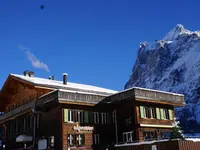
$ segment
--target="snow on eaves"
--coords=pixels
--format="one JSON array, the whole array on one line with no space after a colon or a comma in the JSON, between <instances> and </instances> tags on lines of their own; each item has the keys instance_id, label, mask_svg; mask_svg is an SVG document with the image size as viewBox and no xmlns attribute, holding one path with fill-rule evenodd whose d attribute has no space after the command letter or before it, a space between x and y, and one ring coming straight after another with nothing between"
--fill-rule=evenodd
<instances>
[{"instance_id":1,"label":"snow on eaves","mask_svg":"<svg viewBox=\"0 0 200 150\"><path fill-rule=\"evenodd\" d=\"M118 92L113 90L112 90L95 86L89 85L75 83L69 82L68 81L66 85L61 81L47 79L35 77L28 77L23 75L13 74L9 74L12 76L20 79L31 83L37 86L43 86L52 88L56 89L60 89L73 91L77 91L91 93L107 95L114 94Z\"/></svg>"},{"instance_id":2,"label":"snow on eaves","mask_svg":"<svg viewBox=\"0 0 200 150\"><path fill-rule=\"evenodd\" d=\"M183 96L185 95L181 94L169 92L158 90L151 89L147 88L144 88L132 86L132 87L119 92L120 93L122 93L133 89L137 89L149 91L162 93L174 95L179 96ZM116 94L118 94L117 92Z\"/></svg>"}]
</instances>

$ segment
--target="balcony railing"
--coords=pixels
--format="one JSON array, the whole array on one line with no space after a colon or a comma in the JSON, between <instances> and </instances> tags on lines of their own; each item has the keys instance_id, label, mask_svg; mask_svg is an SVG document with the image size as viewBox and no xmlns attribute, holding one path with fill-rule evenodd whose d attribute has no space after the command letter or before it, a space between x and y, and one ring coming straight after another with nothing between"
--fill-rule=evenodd
<instances>
[{"instance_id":1,"label":"balcony railing","mask_svg":"<svg viewBox=\"0 0 200 150\"><path fill-rule=\"evenodd\" d=\"M184 105L184 96L180 94L176 94L172 93L159 91L153 90L144 89L140 88L132 88L119 93L113 95L109 97L108 101L115 102L125 99L130 98L134 99L135 98L139 98L149 100L147 99L154 100L168 102L172 103L173 104Z\"/></svg>"},{"instance_id":2,"label":"balcony railing","mask_svg":"<svg viewBox=\"0 0 200 150\"><path fill-rule=\"evenodd\" d=\"M142 89L135 89L135 96L136 98L151 99L161 101L172 102L170 103L184 104L184 96L182 95L170 93L157 91L153 91Z\"/></svg>"},{"instance_id":3,"label":"balcony railing","mask_svg":"<svg viewBox=\"0 0 200 150\"><path fill-rule=\"evenodd\" d=\"M32 108L39 106L39 107L44 105L52 101L62 101L79 102L83 102L92 104L96 104L100 101L106 97L104 96L99 95L84 93L71 92L65 91L61 91L57 90L50 93L48 93L40 97L36 100L33 100L26 103L7 112L0 116L0 121L1 121L8 118Z\"/></svg>"},{"instance_id":4,"label":"balcony railing","mask_svg":"<svg viewBox=\"0 0 200 150\"><path fill-rule=\"evenodd\" d=\"M36 105L35 103L36 108L38 106L40 106L51 101L59 99L58 98L58 91L54 91L50 93L48 93L42 96L37 100L36 101Z\"/></svg>"},{"instance_id":5,"label":"balcony railing","mask_svg":"<svg viewBox=\"0 0 200 150\"><path fill-rule=\"evenodd\" d=\"M92 94L83 93L71 92L62 91L58 91L59 100L64 101L79 102L89 103L92 104L96 104L100 101L105 98L105 96Z\"/></svg>"},{"instance_id":6,"label":"balcony railing","mask_svg":"<svg viewBox=\"0 0 200 150\"><path fill-rule=\"evenodd\" d=\"M36 103L34 101L30 101L26 103L25 104L18 107L8 112L7 112L0 116L0 121L1 121L8 118L12 117L12 116L24 111L28 110L29 109L34 107L34 103Z\"/></svg>"}]
</instances>

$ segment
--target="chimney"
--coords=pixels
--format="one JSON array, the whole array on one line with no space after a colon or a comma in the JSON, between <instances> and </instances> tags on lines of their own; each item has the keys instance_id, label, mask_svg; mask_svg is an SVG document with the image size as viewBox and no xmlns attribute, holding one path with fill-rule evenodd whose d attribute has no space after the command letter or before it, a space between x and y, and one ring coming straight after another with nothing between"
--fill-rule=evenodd
<instances>
[{"instance_id":1,"label":"chimney","mask_svg":"<svg viewBox=\"0 0 200 150\"><path fill-rule=\"evenodd\" d=\"M67 73L63 73L63 84L67 85L67 75L68 77Z\"/></svg>"},{"instance_id":2,"label":"chimney","mask_svg":"<svg viewBox=\"0 0 200 150\"><path fill-rule=\"evenodd\" d=\"M51 76L51 79L54 80L54 76Z\"/></svg>"},{"instance_id":3,"label":"chimney","mask_svg":"<svg viewBox=\"0 0 200 150\"><path fill-rule=\"evenodd\" d=\"M50 81L52 77L50 76L48 78Z\"/></svg>"},{"instance_id":4,"label":"chimney","mask_svg":"<svg viewBox=\"0 0 200 150\"><path fill-rule=\"evenodd\" d=\"M30 71L26 70L23 72L24 76L27 76L28 78L29 74L29 72Z\"/></svg>"},{"instance_id":5,"label":"chimney","mask_svg":"<svg viewBox=\"0 0 200 150\"><path fill-rule=\"evenodd\" d=\"M32 71L29 72L29 77L34 77L34 72Z\"/></svg>"}]
</instances>

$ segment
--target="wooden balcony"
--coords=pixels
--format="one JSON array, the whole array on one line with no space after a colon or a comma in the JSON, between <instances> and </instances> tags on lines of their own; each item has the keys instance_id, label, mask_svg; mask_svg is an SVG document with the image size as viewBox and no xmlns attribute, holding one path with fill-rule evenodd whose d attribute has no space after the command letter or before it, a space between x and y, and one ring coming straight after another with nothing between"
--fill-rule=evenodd
<instances>
[{"instance_id":1,"label":"wooden balcony","mask_svg":"<svg viewBox=\"0 0 200 150\"><path fill-rule=\"evenodd\" d=\"M20 113L25 111L34 107L34 105L35 101L30 101L14 109L9 111L10 112L7 112L0 116L0 121L2 121L8 118L12 118L12 116L13 116Z\"/></svg>"},{"instance_id":2,"label":"wooden balcony","mask_svg":"<svg viewBox=\"0 0 200 150\"><path fill-rule=\"evenodd\" d=\"M79 103L77 102L81 103L96 104L100 101L106 97L107 96L99 95L98 95L80 92L63 91L58 90L43 96L39 98L36 102L36 107L39 106L41 106L45 104L56 100L56 101L61 102L74 102Z\"/></svg>"},{"instance_id":3,"label":"wooden balcony","mask_svg":"<svg viewBox=\"0 0 200 150\"><path fill-rule=\"evenodd\" d=\"M107 97L107 101L113 102L115 103L120 101L121 100L128 99L133 99L137 100L138 99L149 100L153 100L155 102L165 102L170 103L174 105L184 106L182 105L186 104L184 102L184 95L180 94L178 94L167 92L160 91L147 89L139 88L131 88L133 89L128 89L113 95L108 98Z\"/></svg>"},{"instance_id":4,"label":"wooden balcony","mask_svg":"<svg viewBox=\"0 0 200 150\"><path fill-rule=\"evenodd\" d=\"M26 103L18 107L7 112L0 116L0 122L6 119L14 117L16 115L26 111L26 110L36 108L34 107L38 108L46 105L52 102L76 102L81 103L96 104L100 101L105 98L105 96L92 94L86 93L80 93L68 91L60 91L58 90L44 95L40 97L37 100L33 100Z\"/></svg>"},{"instance_id":5,"label":"wooden balcony","mask_svg":"<svg viewBox=\"0 0 200 150\"><path fill-rule=\"evenodd\" d=\"M135 92L135 98L147 99L156 101L161 102L166 102L179 105L182 106L185 104L184 101L184 95L180 94L171 93L158 91L154 90L150 91L152 90L140 89L136 89L134 90Z\"/></svg>"}]
</instances>

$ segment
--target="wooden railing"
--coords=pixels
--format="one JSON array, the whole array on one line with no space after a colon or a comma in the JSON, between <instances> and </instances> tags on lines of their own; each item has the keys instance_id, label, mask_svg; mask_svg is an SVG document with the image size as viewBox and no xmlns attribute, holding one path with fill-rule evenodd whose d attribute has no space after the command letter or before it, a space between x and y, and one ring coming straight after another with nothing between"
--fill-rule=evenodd
<instances>
[{"instance_id":1,"label":"wooden railing","mask_svg":"<svg viewBox=\"0 0 200 150\"><path fill-rule=\"evenodd\" d=\"M40 97L36 100L33 100L26 103L18 107L7 112L0 116L0 121L1 121L8 118L20 113L28 109L30 109L36 107L41 106L52 101L69 101L80 102L84 102L89 103L96 104L100 101L105 98L105 96L90 94L85 93L81 93L62 91L54 91L52 92L47 94Z\"/></svg>"},{"instance_id":2,"label":"wooden railing","mask_svg":"<svg viewBox=\"0 0 200 150\"><path fill-rule=\"evenodd\" d=\"M35 101L30 101L26 103L25 104L18 107L8 112L3 114L3 115L0 116L0 121L1 121L8 118L13 116L14 115L18 114L19 113L27 110L34 107L34 105Z\"/></svg>"},{"instance_id":3,"label":"wooden railing","mask_svg":"<svg viewBox=\"0 0 200 150\"><path fill-rule=\"evenodd\" d=\"M159 91L153 90L144 89L140 88L131 88L133 89L126 90L124 91L113 95L108 98L109 99L108 101L112 102L121 100L129 98L137 98L146 99L162 101L170 102L171 103L184 105L184 96L180 94L176 94L172 93Z\"/></svg>"},{"instance_id":4,"label":"wooden railing","mask_svg":"<svg viewBox=\"0 0 200 150\"><path fill-rule=\"evenodd\" d=\"M58 91L58 94L59 100L67 101L82 102L96 104L100 101L106 97L104 96L92 94L82 93L75 93L62 91Z\"/></svg>"},{"instance_id":5,"label":"wooden railing","mask_svg":"<svg viewBox=\"0 0 200 150\"><path fill-rule=\"evenodd\" d=\"M165 101L173 103L182 104L184 104L184 96L182 95L170 93L157 91L153 91L142 89L135 89L135 97L138 98L149 99L158 100Z\"/></svg>"},{"instance_id":6,"label":"wooden railing","mask_svg":"<svg viewBox=\"0 0 200 150\"><path fill-rule=\"evenodd\" d=\"M37 100L36 101L36 105L35 103L36 108L38 106L40 106L51 101L59 99L58 98L58 91L54 91L50 93L48 93L42 96Z\"/></svg>"}]
</instances>

